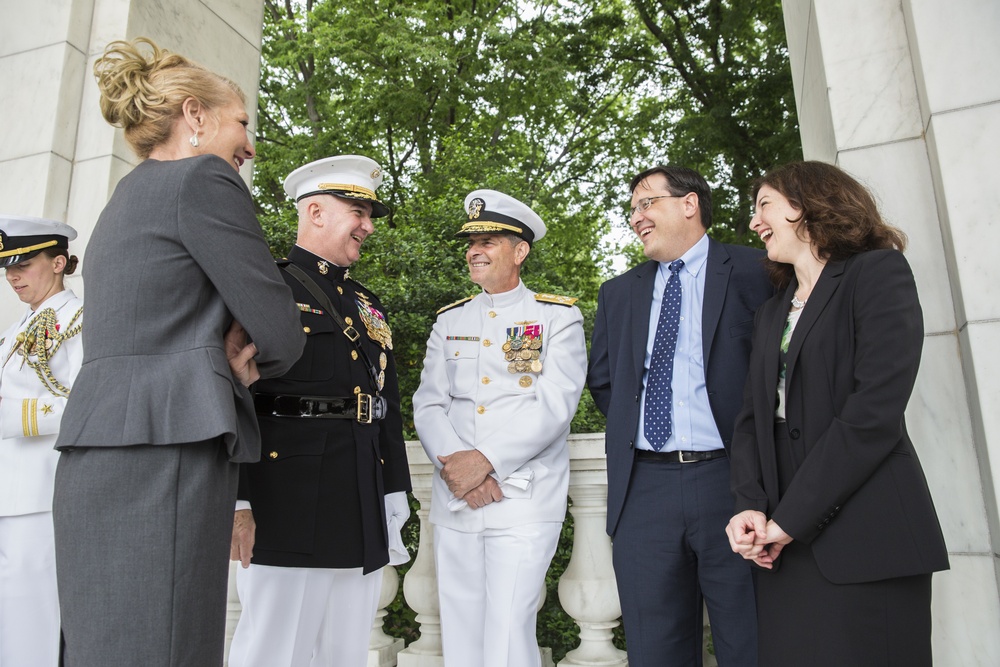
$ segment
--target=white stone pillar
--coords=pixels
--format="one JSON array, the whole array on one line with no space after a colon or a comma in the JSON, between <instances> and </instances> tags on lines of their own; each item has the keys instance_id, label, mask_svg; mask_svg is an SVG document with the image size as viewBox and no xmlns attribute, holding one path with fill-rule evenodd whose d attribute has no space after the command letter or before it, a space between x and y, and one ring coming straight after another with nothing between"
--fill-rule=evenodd
<instances>
[{"instance_id":1,"label":"white stone pillar","mask_svg":"<svg viewBox=\"0 0 1000 667\"><path fill-rule=\"evenodd\" d=\"M950 552L951 570L933 577L934 652L937 663L947 665L1000 664L1000 595L998 591L1000 536L996 483L1000 476L1000 287L1000 263L996 259L1000 236L1000 79L995 72L1000 56L1000 2L988 0L782 0L805 159L835 162L873 188L887 219L909 235L907 258L913 267L924 312L925 338L921 367L906 418L933 495Z\"/></svg>"},{"instance_id":2,"label":"white stone pillar","mask_svg":"<svg viewBox=\"0 0 1000 667\"><path fill-rule=\"evenodd\" d=\"M417 513L420 523L418 550L413 564L404 579L404 597L409 607L417 612L416 620L420 625L420 638L401 651L397 657L399 667L443 667L439 603L434 559L433 528L429 521L431 490L434 468L419 442L407 442L407 452L414 496L421 506Z\"/></svg>"},{"instance_id":3,"label":"white stone pillar","mask_svg":"<svg viewBox=\"0 0 1000 667\"><path fill-rule=\"evenodd\" d=\"M383 629L384 619L387 614L386 608L395 599L399 589L399 576L395 568L387 564L382 570L383 575L378 610L374 621L370 639L367 667L394 667L397 663L397 654L404 648L404 639L388 636Z\"/></svg>"},{"instance_id":4,"label":"white stone pillar","mask_svg":"<svg viewBox=\"0 0 1000 667\"><path fill-rule=\"evenodd\" d=\"M262 0L200 0L196 2L165 2L153 0L0 0L0 85L5 102L0 111L0 212L53 218L70 224L80 233L70 250L81 258L81 277L69 277L67 286L82 296L87 267L84 249L99 214L118 181L138 162L123 140L122 132L108 126L99 113L97 88L92 73L93 62L110 40L149 36L162 47L180 53L237 82L246 93L251 120L255 117L260 64L263 5ZM21 313L21 305L10 289L0 289L0 330L4 329ZM243 176L249 182L251 171L245 166Z\"/></svg>"},{"instance_id":5,"label":"white stone pillar","mask_svg":"<svg viewBox=\"0 0 1000 667\"><path fill-rule=\"evenodd\" d=\"M559 667L592 666L626 667L627 663L625 652L618 649L612 644L612 630L619 625L621 611L613 568L611 542L606 531L607 507L607 469L603 434L570 435L571 466L569 495L573 503L569 510L574 520L573 548L569 564L559 581L558 593L561 606L580 627L580 645L568 653L560 663Z\"/></svg>"}]
</instances>

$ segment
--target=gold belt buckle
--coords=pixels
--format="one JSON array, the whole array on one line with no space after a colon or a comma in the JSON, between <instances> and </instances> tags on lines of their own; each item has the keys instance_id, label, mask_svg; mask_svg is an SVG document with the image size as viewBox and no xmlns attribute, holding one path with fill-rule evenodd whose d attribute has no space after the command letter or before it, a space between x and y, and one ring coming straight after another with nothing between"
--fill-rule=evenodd
<instances>
[{"instance_id":1,"label":"gold belt buckle","mask_svg":"<svg viewBox=\"0 0 1000 667\"><path fill-rule=\"evenodd\" d=\"M373 420L372 419L372 395L361 393L357 394L357 422L364 424L371 424Z\"/></svg>"}]
</instances>

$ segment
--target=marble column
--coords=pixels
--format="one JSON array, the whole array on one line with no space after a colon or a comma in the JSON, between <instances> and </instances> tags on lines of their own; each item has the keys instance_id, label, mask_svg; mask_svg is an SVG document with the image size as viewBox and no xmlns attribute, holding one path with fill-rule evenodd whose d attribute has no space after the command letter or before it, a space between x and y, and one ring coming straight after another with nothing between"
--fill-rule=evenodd
<instances>
[{"instance_id":1,"label":"marble column","mask_svg":"<svg viewBox=\"0 0 1000 667\"><path fill-rule=\"evenodd\" d=\"M262 0L77 0L0 0L0 84L5 100L0 112L0 212L52 218L75 226L80 235L70 249L81 258L80 274L68 278L67 286L82 296L87 267L84 248L99 214L118 181L138 162L124 141L121 131L110 127L99 114L97 89L92 73L93 62L109 41L147 35L163 47L183 54L236 81L247 94L249 111L253 120L259 79L263 7ZM0 330L7 328L22 308L8 288L0 290ZM243 176L250 182L250 167L244 167Z\"/></svg>"},{"instance_id":2,"label":"marble column","mask_svg":"<svg viewBox=\"0 0 1000 667\"><path fill-rule=\"evenodd\" d=\"M1000 237L1000 168L995 157L1000 151L1000 80L994 70L1000 56L1000 3L992 0L782 0L804 156L837 164L865 182L876 194L886 218L908 234L907 258L914 270L924 312L925 340L920 371L907 413L908 425L928 478L951 555L951 571L934 575L933 638L936 663L945 665L1000 664L1000 595L998 589L1000 530L995 487L1000 471L1000 340L1000 264L994 258Z\"/></svg>"}]
</instances>

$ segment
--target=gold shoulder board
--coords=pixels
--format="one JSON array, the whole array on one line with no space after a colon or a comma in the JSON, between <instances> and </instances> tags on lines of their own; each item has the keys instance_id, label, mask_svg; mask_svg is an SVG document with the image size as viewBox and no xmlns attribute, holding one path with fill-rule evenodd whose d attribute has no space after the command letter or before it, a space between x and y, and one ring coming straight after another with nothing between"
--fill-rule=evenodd
<instances>
[{"instance_id":1,"label":"gold shoulder board","mask_svg":"<svg viewBox=\"0 0 1000 667\"><path fill-rule=\"evenodd\" d=\"M540 293L535 294L535 301L555 304L569 307L574 305L578 300L579 298L560 295Z\"/></svg>"},{"instance_id":2,"label":"gold shoulder board","mask_svg":"<svg viewBox=\"0 0 1000 667\"><path fill-rule=\"evenodd\" d=\"M439 315L445 312L461 305L473 299L477 295L474 295L458 300L443 307L436 311L436 314Z\"/></svg>"}]
</instances>

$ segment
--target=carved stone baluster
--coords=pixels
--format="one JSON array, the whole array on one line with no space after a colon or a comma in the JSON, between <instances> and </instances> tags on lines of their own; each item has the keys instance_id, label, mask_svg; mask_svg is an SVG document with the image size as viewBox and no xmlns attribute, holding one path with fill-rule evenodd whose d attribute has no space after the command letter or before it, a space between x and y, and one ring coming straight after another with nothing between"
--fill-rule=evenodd
<instances>
[{"instance_id":1,"label":"carved stone baluster","mask_svg":"<svg viewBox=\"0 0 1000 667\"><path fill-rule=\"evenodd\" d=\"M393 667L397 664L396 656L404 648L404 639L388 636L383 629L384 619L387 614L386 608L396 597L399 587L399 576L395 568L387 564L382 570L382 586L378 603L379 607L375 617L370 637L367 667Z\"/></svg>"},{"instance_id":2,"label":"carved stone baluster","mask_svg":"<svg viewBox=\"0 0 1000 667\"><path fill-rule=\"evenodd\" d=\"M571 467L569 493L572 503L570 511L574 519L574 540L570 563L559 581L558 594L561 606L580 627L580 645L568 653L558 666L601 666L626 667L626 654L612 644L612 630L618 626L621 612L612 562L611 540L606 533L607 503L607 481L603 434L570 436Z\"/></svg>"},{"instance_id":3,"label":"carved stone baluster","mask_svg":"<svg viewBox=\"0 0 1000 667\"><path fill-rule=\"evenodd\" d=\"M401 651L397 655L398 667L443 667L439 605L434 558L433 537L433 527L429 522L432 483L434 467L427 458L419 442L407 442L407 449L413 493L420 505L417 515L420 521L419 545L415 561L404 577L403 590L407 605L417 613L416 620L420 627L420 638Z\"/></svg>"}]
</instances>

